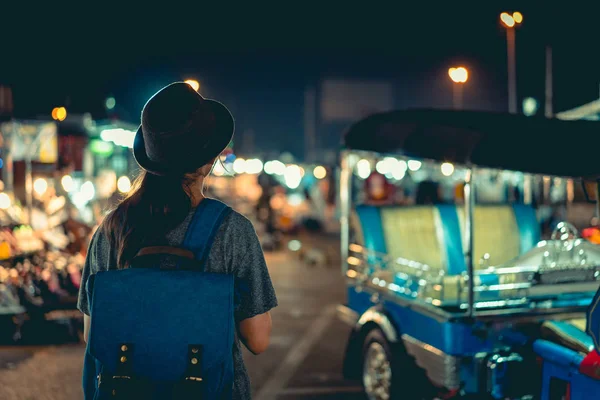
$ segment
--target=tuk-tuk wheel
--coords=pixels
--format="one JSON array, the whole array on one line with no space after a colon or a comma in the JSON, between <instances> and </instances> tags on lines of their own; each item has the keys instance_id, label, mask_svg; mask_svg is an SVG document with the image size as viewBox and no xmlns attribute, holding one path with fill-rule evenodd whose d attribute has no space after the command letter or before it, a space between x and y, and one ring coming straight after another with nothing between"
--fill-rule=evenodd
<instances>
[{"instance_id":1,"label":"tuk-tuk wheel","mask_svg":"<svg viewBox=\"0 0 600 400\"><path fill-rule=\"evenodd\" d=\"M363 349L362 381L365 392L369 400L393 400L397 399L406 400L421 399L426 391L427 382L418 378L418 370L413 360L406 352L401 343L390 345L382 331L374 328L365 338ZM390 346L394 346L394 352Z\"/></svg>"}]
</instances>

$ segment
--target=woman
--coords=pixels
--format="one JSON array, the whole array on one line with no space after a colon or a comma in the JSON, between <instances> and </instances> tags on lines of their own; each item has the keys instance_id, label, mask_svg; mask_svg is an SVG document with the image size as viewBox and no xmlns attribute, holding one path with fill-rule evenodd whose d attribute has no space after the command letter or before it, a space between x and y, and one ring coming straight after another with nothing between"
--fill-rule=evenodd
<instances>
[{"instance_id":1,"label":"woman","mask_svg":"<svg viewBox=\"0 0 600 400\"><path fill-rule=\"evenodd\" d=\"M91 320L86 285L89 276L100 270L127 268L141 248L158 245L181 246L189 224L196 208L203 200L203 185L219 155L231 141L234 128L233 119L226 107L215 101L204 99L186 83L174 83L162 89L149 100L142 113L142 124L136 135L133 149L135 158L142 170L127 197L106 218L92 239L83 272L78 307L84 314L85 331L83 336L87 339ZM271 328L270 310L278 304L258 238L252 225L245 217L234 211L225 218L215 238L205 267L208 272L233 274L237 285L241 286L235 312L237 339L233 351L235 373L233 399L250 399L250 383L242 357L240 341L254 354L263 353L268 347ZM161 263L169 264L174 261L166 256Z\"/></svg>"}]
</instances>

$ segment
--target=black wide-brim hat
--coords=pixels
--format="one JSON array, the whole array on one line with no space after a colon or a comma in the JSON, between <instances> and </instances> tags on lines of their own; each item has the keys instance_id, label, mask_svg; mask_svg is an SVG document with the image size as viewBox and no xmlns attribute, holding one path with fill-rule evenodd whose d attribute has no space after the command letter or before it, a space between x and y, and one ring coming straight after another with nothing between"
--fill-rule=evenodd
<instances>
[{"instance_id":1,"label":"black wide-brim hat","mask_svg":"<svg viewBox=\"0 0 600 400\"><path fill-rule=\"evenodd\" d=\"M181 175L195 171L210 162L224 150L233 138L234 130L234 120L229 110L222 104L214 100L205 99L185 82L176 82L165 87L152 96L143 108L141 122L134 139L133 152L136 161L144 170L156 175Z\"/></svg>"}]
</instances>

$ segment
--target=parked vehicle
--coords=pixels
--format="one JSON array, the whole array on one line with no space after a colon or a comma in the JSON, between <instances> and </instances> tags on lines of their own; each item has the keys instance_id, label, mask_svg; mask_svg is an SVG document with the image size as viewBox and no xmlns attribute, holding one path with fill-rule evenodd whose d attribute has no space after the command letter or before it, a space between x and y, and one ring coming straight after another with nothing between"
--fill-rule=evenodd
<instances>
[{"instance_id":1,"label":"parked vehicle","mask_svg":"<svg viewBox=\"0 0 600 400\"><path fill-rule=\"evenodd\" d=\"M345 149L340 166L342 269L348 285L347 303L339 307L339 316L352 325L344 369L346 377L361 379L369 399L459 397L506 399L590 399L600 395L600 364L598 339L600 332L600 299L591 304L600 284L600 246L580 237L576 228L567 221L542 225L539 215L540 201L532 194L531 185L536 179L557 178L579 185L582 177L593 179L600 177L600 169L588 160L594 159L600 146L600 122L568 121L481 112L414 110L373 115L351 126L345 137ZM400 188L404 179L415 179L420 169L428 169L427 177L462 189L459 197L454 190L435 189L440 193L417 205L406 200L396 204L371 203L361 190L363 180L375 169ZM506 202L478 203L476 190L486 184L481 172L485 169L519 176L507 191Z\"/></svg>"}]
</instances>

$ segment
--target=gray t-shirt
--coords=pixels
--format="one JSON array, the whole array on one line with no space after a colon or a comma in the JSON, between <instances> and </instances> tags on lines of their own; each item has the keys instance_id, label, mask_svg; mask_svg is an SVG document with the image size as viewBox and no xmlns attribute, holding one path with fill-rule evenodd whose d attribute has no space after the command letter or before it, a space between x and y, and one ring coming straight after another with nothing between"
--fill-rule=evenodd
<instances>
[{"instance_id":1,"label":"gray t-shirt","mask_svg":"<svg viewBox=\"0 0 600 400\"><path fill-rule=\"evenodd\" d=\"M238 290L239 296L239 303L236 307L235 316L236 323L245 319L262 314L277 306L277 300L264 257L257 235L251 222L239 213L232 211L223 221L215 238L206 265L207 272L235 274L236 282L244 282L244 290ZM104 233L99 228L91 242L83 272L78 304L78 309L87 315L90 314L86 289L86 284L90 275L102 270L114 269L117 265L116 258L116 249L111 247ZM243 361L240 342L236 337L233 353L234 361L234 382L233 399L251 399L251 393L249 377ZM166 235L166 243L171 246L181 246L195 210L192 210L181 224ZM166 256L164 263L172 262Z\"/></svg>"}]
</instances>

